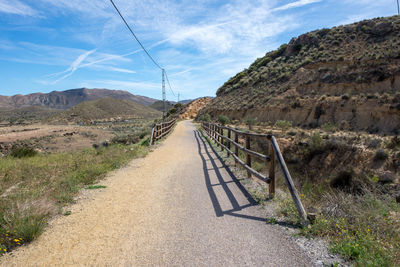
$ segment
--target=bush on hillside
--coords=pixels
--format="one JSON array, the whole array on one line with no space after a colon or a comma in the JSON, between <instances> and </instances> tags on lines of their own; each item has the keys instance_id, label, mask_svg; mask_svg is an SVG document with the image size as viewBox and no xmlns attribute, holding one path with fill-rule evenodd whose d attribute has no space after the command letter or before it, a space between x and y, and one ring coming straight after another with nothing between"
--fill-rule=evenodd
<instances>
[{"instance_id":1,"label":"bush on hillside","mask_svg":"<svg viewBox=\"0 0 400 267\"><path fill-rule=\"evenodd\" d=\"M198 119L199 121L210 122L211 118L209 114L203 114L201 115L200 115Z\"/></svg>"},{"instance_id":2,"label":"bush on hillside","mask_svg":"<svg viewBox=\"0 0 400 267\"><path fill-rule=\"evenodd\" d=\"M226 124L230 123L230 121L228 117L224 115L220 115L218 118L218 122L222 124L222 125L226 125Z\"/></svg>"},{"instance_id":3,"label":"bush on hillside","mask_svg":"<svg viewBox=\"0 0 400 267\"><path fill-rule=\"evenodd\" d=\"M32 148L28 147L23 147L23 146L21 147L14 147L11 152L10 154L12 157L21 158L28 157L32 157L38 154L39 153Z\"/></svg>"},{"instance_id":4,"label":"bush on hillside","mask_svg":"<svg viewBox=\"0 0 400 267\"><path fill-rule=\"evenodd\" d=\"M250 130L252 130L252 126L255 124L256 120L256 119L250 116L247 117L245 122L249 129Z\"/></svg>"}]
</instances>

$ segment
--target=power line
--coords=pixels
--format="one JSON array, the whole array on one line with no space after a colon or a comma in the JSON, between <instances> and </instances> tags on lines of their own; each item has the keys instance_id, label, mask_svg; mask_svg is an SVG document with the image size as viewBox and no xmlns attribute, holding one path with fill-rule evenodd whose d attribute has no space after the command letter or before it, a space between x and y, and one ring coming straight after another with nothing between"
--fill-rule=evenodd
<instances>
[{"instance_id":1,"label":"power line","mask_svg":"<svg viewBox=\"0 0 400 267\"><path fill-rule=\"evenodd\" d=\"M397 5L398 15L400 15L400 11L399 0L397 0Z\"/></svg>"},{"instance_id":2,"label":"power line","mask_svg":"<svg viewBox=\"0 0 400 267\"><path fill-rule=\"evenodd\" d=\"M114 0L110 0L110 1L129 30L141 47L154 64L162 71L162 86L163 106L163 118L165 117L166 107L166 102L165 104L166 99L165 88L165 78L166 78L170 89L173 95L175 96L171 86L167 75L165 69L162 68L154 59L146 49L135 34L121 13L113 1Z\"/></svg>"},{"instance_id":3,"label":"power line","mask_svg":"<svg viewBox=\"0 0 400 267\"><path fill-rule=\"evenodd\" d=\"M175 96L175 95L170 84L166 71L164 70L165 75L167 80L167 82L171 91L174 96Z\"/></svg>"},{"instance_id":4,"label":"power line","mask_svg":"<svg viewBox=\"0 0 400 267\"><path fill-rule=\"evenodd\" d=\"M113 1L114 0L110 0L112 4L122 19L129 30L145 52L155 65L162 70L162 68L153 58L142 44L133 31L117 7Z\"/></svg>"}]
</instances>

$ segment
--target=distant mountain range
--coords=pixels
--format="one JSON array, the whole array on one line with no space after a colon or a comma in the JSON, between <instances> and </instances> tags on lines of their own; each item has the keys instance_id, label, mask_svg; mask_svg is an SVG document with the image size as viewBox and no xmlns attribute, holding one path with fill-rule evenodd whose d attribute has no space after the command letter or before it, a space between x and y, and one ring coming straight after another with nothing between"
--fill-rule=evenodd
<instances>
[{"instance_id":1,"label":"distant mountain range","mask_svg":"<svg viewBox=\"0 0 400 267\"><path fill-rule=\"evenodd\" d=\"M89 123L95 120L111 120L139 118L152 119L161 117L161 112L158 111L150 107L128 100L124 100L108 97L90 101L86 101L79 104L70 109L60 112L49 117L46 121L52 123L69 123L74 122Z\"/></svg>"},{"instance_id":2,"label":"distant mountain range","mask_svg":"<svg viewBox=\"0 0 400 267\"><path fill-rule=\"evenodd\" d=\"M147 106L149 106L159 100L139 95L134 95L126 91L119 90L97 89L80 88L78 89L72 89L64 91L53 91L49 93L36 93L25 95L20 94L12 96L0 96L0 109L13 109L32 106L36 106L54 109L66 110L83 102L106 98L112 98L124 100L128 100Z\"/></svg>"}]
</instances>

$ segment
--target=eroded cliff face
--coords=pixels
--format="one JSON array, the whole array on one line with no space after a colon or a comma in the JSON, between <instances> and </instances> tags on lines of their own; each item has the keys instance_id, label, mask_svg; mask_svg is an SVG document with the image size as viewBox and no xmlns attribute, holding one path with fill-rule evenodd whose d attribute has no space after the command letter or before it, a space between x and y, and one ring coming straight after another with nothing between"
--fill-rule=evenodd
<instances>
[{"instance_id":1,"label":"eroded cliff face","mask_svg":"<svg viewBox=\"0 0 400 267\"><path fill-rule=\"evenodd\" d=\"M194 100L186 105L185 106L182 112L179 116L179 118L184 119L192 119L196 118L200 110L206 106L207 104L211 102L212 98L210 97L205 97Z\"/></svg>"},{"instance_id":2,"label":"eroded cliff face","mask_svg":"<svg viewBox=\"0 0 400 267\"><path fill-rule=\"evenodd\" d=\"M292 121L293 125L309 128L314 128L329 122L344 130L361 130L373 133L382 132L392 134L398 134L400 130L400 74L391 79L367 84L339 84L333 85L319 84L312 84L290 89L280 95L271 97L263 103L259 101L245 105L240 101L247 97L240 94L235 94L218 97L200 112L209 114L215 118L223 114L234 120L241 120L247 117L256 118L256 122L267 122L274 123L278 120ZM319 90L320 94L315 94L315 90Z\"/></svg>"},{"instance_id":3,"label":"eroded cliff face","mask_svg":"<svg viewBox=\"0 0 400 267\"><path fill-rule=\"evenodd\" d=\"M370 132L380 132L396 134L400 131L400 16L365 21L345 26L311 32L294 39L287 45L281 46L278 50L267 53L265 57L258 59L247 69L229 80L218 90L216 98L202 110L201 114L209 113L213 118L223 114L237 120L244 119L249 116L255 118L260 122L274 123L278 120L292 121L294 125L314 128L328 122L346 130L364 130Z\"/></svg>"}]
</instances>

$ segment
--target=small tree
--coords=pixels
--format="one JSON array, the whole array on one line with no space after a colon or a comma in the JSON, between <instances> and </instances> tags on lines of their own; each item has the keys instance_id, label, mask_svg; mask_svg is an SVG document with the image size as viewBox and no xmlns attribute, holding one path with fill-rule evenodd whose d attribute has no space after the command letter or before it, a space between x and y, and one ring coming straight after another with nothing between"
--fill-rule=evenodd
<instances>
[{"instance_id":1,"label":"small tree","mask_svg":"<svg viewBox=\"0 0 400 267\"><path fill-rule=\"evenodd\" d=\"M199 116L199 120L202 121L206 122L210 122L211 118L209 114L203 114Z\"/></svg>"},{"instance_id":2,"label":"small tree","mask_svg":"<svg viewBox=\"0 0 400 267\"><path fill-rule=\"evenodd\" d=\"M178 103L173 106L177 109L178 109L182 108L182 104L180 103Z\"/></svg>"},{"instance_id":3,"label":"small tree","mask_svg":"<svg viewBox=\"0 0 400 267\"><path fill-rule=\"evenodd\" d=\"M167 112L167 116L169 116L176 113L177 111L178 110L174 107L172 108Z\"/></svg>"},{"instance_id":4,"label":"small tree","mask_svg":"<svg viewBox=\"0 0 400 267\"><path fill-rule=\"evenodd\" d=\"M230 123L230 121L228 117L224 115L220 115L218 118L218 120L222 125L226 125L226 124Z\"/></svg>"},{"instance_id":5,"label":"small tree","mask_svg":"<svg viewBox=\"0 0 400 267\"><path fill-rule=\"evenodd\" d=\"M250 116L249 115L246 119L246 122L245 120L247 127L248 125L249 130L252 130L252 126L255 124L256 120L256 119Z\"/></svg>"}]
</instances>

